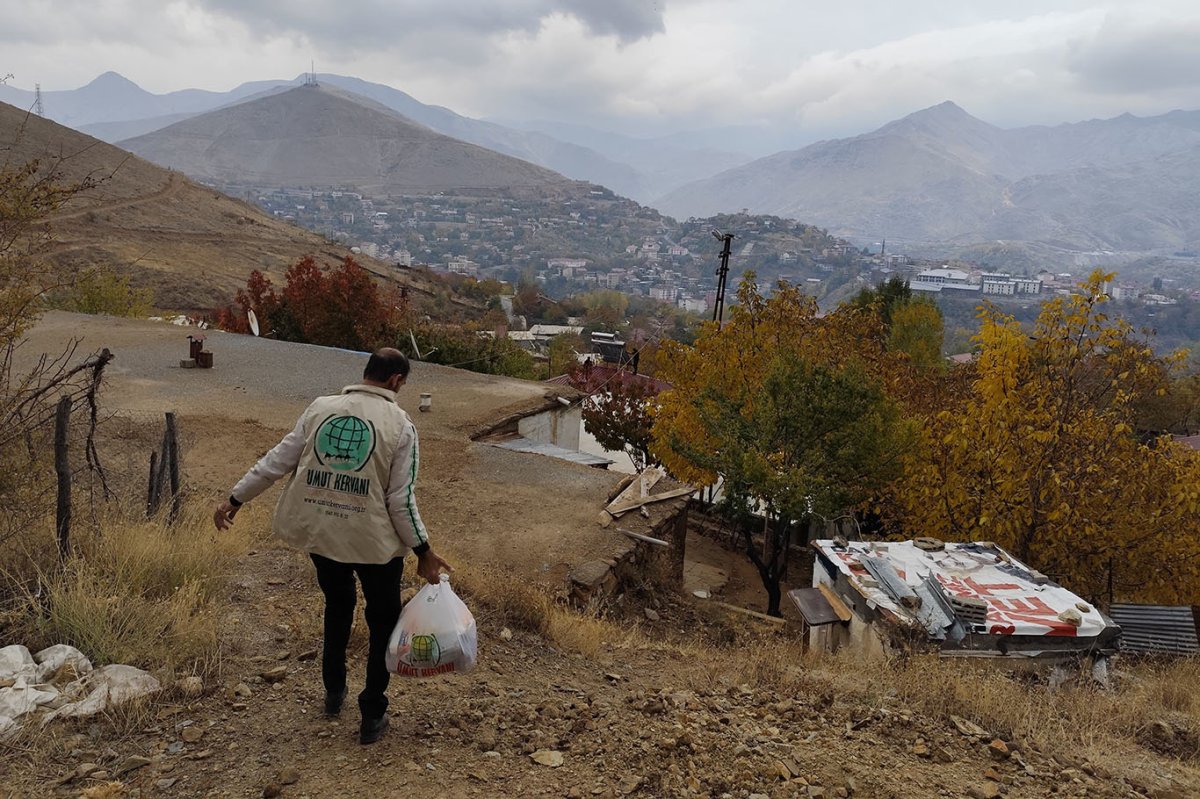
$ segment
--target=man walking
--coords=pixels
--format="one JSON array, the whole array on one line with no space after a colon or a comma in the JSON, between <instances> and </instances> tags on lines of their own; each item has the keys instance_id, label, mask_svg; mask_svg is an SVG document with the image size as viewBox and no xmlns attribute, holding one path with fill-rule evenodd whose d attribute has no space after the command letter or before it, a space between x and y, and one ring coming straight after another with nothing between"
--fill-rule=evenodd
<instances>
[{"instance_id":1,"label":"man walking","mask_svg":"<svg viewBox=\"0 0 1200 799\"><path fill-rule=\"evenodd\" d=\"M249 470L215 511L214 522L219 531L230 528L238 509L285 475L290 478L275 511L273 529L277 537L310 554L325 601L322 673L326 715L338 715L346 694L346 653L357 595L355 575L362 587L369 640L365 687L357 697L361 713L360 742L366 745L379 739L388 724L386 691L390 676L385 663L386 644L401 612L400 587L404 556L411 550L418 557L417 573L430 583L438 583L440 571L451 567L432 551L413 496L419 464L417 433L407 414L396 403L396 393L405 382L411 365L400 351L386 347L370 355L361 383L345 387L340 394L317 398L301 416L293 430Z\"/></svg>"}]
</instances>

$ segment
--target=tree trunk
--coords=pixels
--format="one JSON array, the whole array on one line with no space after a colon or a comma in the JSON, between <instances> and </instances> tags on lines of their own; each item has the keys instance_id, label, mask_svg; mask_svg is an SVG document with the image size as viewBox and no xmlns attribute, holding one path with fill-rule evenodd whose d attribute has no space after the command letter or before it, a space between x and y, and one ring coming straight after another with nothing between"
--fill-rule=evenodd
<instances>
[{"instance_id":1,"label":"tree trunk","mask_svg":"<svg viewBox=\"0 0 1200 799\"><path fill-rule=\"evenodd\" d=\"M781 588L779 579L775 579L771 581L764 580L764 586L767 590L768 600L767 615L774 617L782 617L781 606Z\"/></svg>"}]
</instances>

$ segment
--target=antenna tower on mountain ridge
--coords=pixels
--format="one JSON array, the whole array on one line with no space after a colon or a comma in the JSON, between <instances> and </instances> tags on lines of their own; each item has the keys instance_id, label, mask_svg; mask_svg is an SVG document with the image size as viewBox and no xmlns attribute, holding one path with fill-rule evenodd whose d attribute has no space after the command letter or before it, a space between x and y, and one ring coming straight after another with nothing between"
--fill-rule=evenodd
<instances>
[{"instance_id":1,"label":"antenna tower on mountain ridge","mask_svg":"<svg viewBox=\"0 0 1200 799\"><path fill-rule=\"evenodd\" d=\"M318 85L315 70L315 61L310 62L310 72L306 75L304 83L305 86L314 87Z\"/></svg>"},{"instance_id":2,"label":"antenna tower on mountain ridge","mask_svg":"<svg viewBox=\"0 0 1200 799\"><path fill-rule=\"evenodd\" d=\"M34 109L36 114L43 117L45 116L42 95L40 88L40 83L35 83L35 105Z\"/></svg>"}]
</instances>

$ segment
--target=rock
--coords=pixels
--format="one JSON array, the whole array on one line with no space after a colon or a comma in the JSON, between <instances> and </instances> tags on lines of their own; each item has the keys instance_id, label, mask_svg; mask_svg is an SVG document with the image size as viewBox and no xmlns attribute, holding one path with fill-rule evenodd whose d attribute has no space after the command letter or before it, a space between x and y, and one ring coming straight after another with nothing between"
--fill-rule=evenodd
<instances>
[{"instance_id":1,"label":"rock","mask_svg":"<svg viewBox=\"0 0 1200 799\"><path fill-rule=\"evenodd\" d=\"M494 730L484 729L477 734L475 741L481 751L487 752L495 749L497 742L497 737Z\"/></svg>"},{"instance_id":2,"label":"rock","mask_svg":"<svg viewBox=\"0 0 1200 799\"><path fill-rule=\"evenodd\" d=\"M177 686L179 693L185 697L191 699L197 698L202 695L204 688L203 681L199 676L191 675L178 680Z\"/></svg>"},{"instance_id":3,"label":"rock","mask_svg":"<svg viewBox=\"0 0 1200 799\"><path fill-rule=\"evenodd\" d=\"M174 741L167 745L166 750L168 754L178 754L183 750L185 745L183 741Z\"/></svg>"},{"instance_id":4,"label":"rock","mask_svg":"<svg viewBox=\"0 0 1200 799\"><path fill-rule=\"evenodd\" d=\"M1003 782L1003 777L995 767L990 767L984 771L983 776L986 779L996 782Z\"/></svg>"},{"instance_id":5,"label":"rock","mask_svg":"<svg viewBox=\"0 0 1200 799\"><path fill-rule=\"evenodd\" d=\"M930 751L927 745L922 741L918 741L912 748L912 754L922 757L930 757Z\"/></svg>"},{"instance_id":6,"label":"rock","mask_svg":"<svg viewBox=\"0 0 1200 799\"><path fill-rule=\"evenodd\" d=\"M278 776L278 782L282 785L289 785L297 783L300 780L301 776L300 772L294 766L282 769Z\"/></svg>"},{"instance_id":7,"label":"rock","mask_svg":"<svg viewBox=\"0 0 1200 799\"><path fill-rule=\"evenodd\" d=\"M74 779L82 779L87 777L100 768L98 764L90 762L86 762L78 765L75 770L73 776Z\"/></svg>"},{"instance_id":8,"label":"rock","mask_svg":"<svg viewBox=\"0 0 1200 799\"><path fill-rule=\"evenodd\" d=\"M109 771L101 769L93 772L90 776L90 778L99 781L104 781L109 779L110 773Z\"/></svg>"},{"instance_id":9,"label":"rock","mask_svg":"<svg viewBox=\"0 0 1200 799\"><path fill-rule=\"evenodd\" d=\"M170 777L157 780L155 784L159 790L165 790L171 788L180 779L177 777Z\"/></svg>"},{"instance_id":10,"label":"rock","mask_svg":"<svg viewBox=\"0 0 1200 799\"><path fill-rule=\"evenodd\" d=\"M933 749L932 756L937 763L948 764L954 762L955 758L952 752L946 747L942 746L938 746Z\"/></svg>"},{"instance_id":11,"label":"rock","mask_svg":"<svg viewBox=\"0 0 1200 799\"><path fill-rule=\"evenodd\" d=\"M279 683L286 679L288 672L288 667L285 665L279 665L265 671L260 674L263 680L269 683Z\"/></svg>"},{"instance_id":12,"label":"rock","mask_svg":"<svg viewBox=\"0 0 1200 799\"><path fill-rule=\"evenodd\" d=\"M316 659L318 655L318 649L310 649L298 654L296 660L303 662L312 661Z\"/></svg>"},{"instance_id":13,"label":"rock","mask_svg":"<svg viewBox=\"0 0 1200 799\"><path fill-rule=\"evenodd\" d=\"M231 706L232 710L237 711L243 711L248 709L248 705L243 702L234 702Z\"/></svg>"},{"instance_id":14,"label":"rock","mask_svg":"<svg viewBox=\"0 0 1200 799\"><path fill-rule=\"evenodd\" d=\"M503 641L507 642L512 640L513 636L512 632L509 628L505 627L500 631L499 636Z\"/></svg>"},{"instance_id":15,"label":"rock","mask_svg":"<svg viewBox=\"0 0 1200 799\"><path fill-rule=\"evenodd\" d=\"M618 782L618 790L623 795L627 795L632 793L638 789L642 784L645 779L639 775L627 775Z\"/></svg>"},{"instance_id":16,"label":"rock","mask_svg":"<svg viewBox=\"0 0 1200 799\"><path fill-rule=\"evenodd\" d=\"M234 686L233 691L233 695L238 698L247 699L252 697L253 693L248 684L242 682Z\"/></svg>"},{"instance_id":17,"label":"rock","mask_svg":"<svg viewBox=\"0 0 1200 799\"><path fill-rule=\"evenodd\" d=\"M188 759L195 760L203 760L208 758L212 756L213 752L211 749L206 749L188 756Z\"/></svg>"},{"instance_id":18,"label":"rock","mask_svg":"<svg viewBox=\"0 0 1200 799\"><path fill-rule=\"evenodd\" d=\"M136 755L132 755L125 758L114 772L119 776L136 770L142 768L151 764L151 759L147 757Z\"/></svg>"},{"instance_id":19,"label":"rock","mask_svg":"<svg viewBox=\"0 0 1200 799\"><path fill-rule=\"evenodd\" d=\"M979 785L972 785L967 788L967 795L973 799L1000 799L1001 795L1001 790L999 784L992 782Z\"/></svg>"},{"instance_id":20,"label":"rock","mask_svg":"<svg viewBox=\"0 0 1200 799\"><path fill-rule=\"evenodd\" d=\"M692 591L693 595L697 598L707 600L712 596L708 590L700 589Z\"/></svg>"},{"instance_id":21,"label":"rock","mask_svg":"<svg viewBox=\"0 0 1200 799\"><path fill-rule=\"evenodd\" d=\"M183 729L181 733L181 737L184 742L191 744L198 743L204 736L204 729L196 725L192 725Z\"/></svg>"},{"instance_id":22,"label":"rock","mask_svg":"<svg viewBox=\"0 0 1200 799\"><path fill-rule=\"evenodd\" d=\"M499 752L493 750L484 753L484 757L490 759L498 760L502 758Z\"/></svg>"},{"instance_id":23,"label":"rock","mask_svg":"<svg viewBox=\"0 0 1200 799\"><path fill-rule=\"evenodd\" d=\"M554 768L561 767L564 762L564 758L561 752L554 750L540 749L529 755L533 761L541 765Z\"/></svg>"},{"instance_id":24,"label":"rock","mask_svg":"<svg viewBox=\"0 0 1200 799\"><path fill-rule=\"evenodd\" d=\"M275 783L270 783L263 788L262 795L263 799L273 799L280 796L282 793L282 789L280 785Z\"/></svg>"},{"instance_id":25,"label":"rock","mask_svg":"<svg viewBox=\"0 0 1200 799\"><path fill-rule=\"evenodd\" d=\"M644 614L648 620L653 621L659 621L660 617L658 613L651 608L644 608Z\"/></svg>"},{"instance_id":26,"label":"rock","mask_svg":"<svg viewBox=\"0 0 1200 799\"><path fill-rule=\"evenodd\" d=\"M960 734L969 737L984 739L990 737L988 731L971 721L951 714L950 719Z\"/></svg>"},{"instance_id":27,"label":"rock","mask_svg":"<svg viewBox=\"0 0 1200 799\"><path fill-rule=\"evenodd\" d=\"M992 740L988 747L989 754L996 760L1003 760L1007 759L1011 756L1011 752L1006 743L1002 740L997 738Z\"/></svg>"},{"instance_id":28,"label":"rock","mask_svg":"<svg viewBox=\"0 0 1200 799\"><path fill-rule=\"evenodd\" d=\"M778 759L772 759L763 771L763 776L769 779L787 780L792 778L792 773L788 766L782 761Z\"/></svg>"},{"instance_id":29,"label":"rock","mask_svg":"<svg viewBox=\"0 0 1200 799\"><path fill-rule=\"evenodd\" d=\"M825 790L822 786L816 785L808 785L807 790L809 799L825 799L827 795Z\"/></svg>"}]
</instances>

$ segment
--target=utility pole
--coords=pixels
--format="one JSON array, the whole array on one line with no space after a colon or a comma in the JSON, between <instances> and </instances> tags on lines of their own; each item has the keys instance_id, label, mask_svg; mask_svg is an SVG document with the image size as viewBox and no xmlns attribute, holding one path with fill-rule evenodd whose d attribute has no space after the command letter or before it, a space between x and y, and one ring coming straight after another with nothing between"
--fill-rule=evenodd
<instances>
[{"instance_id":1,"label":"utility pole","mask_svg":"<svg viewBox=\"0 0 1200 799\"><path fill-rule=\"evenodd\" d=\"M38 116L45 117L42 95L40 87L40 83L35 83L35 112Z\"/></svg>"},{"instance_id":2,"label":"utility pole","mask_svg":"<svg viewBox=\"0 0 1200 799\"><path fill-rule=\"evenodd\" d=\"M720 254L720 265L717 272L718 282L716 298L713 311L713 321L717 323L719 329L723 321L724 304L731 251L731 244L735 236L731 233L722 233L714 228L711 233L718 240L723 242L723 248Z\"/></svg>"}]
</instances>

